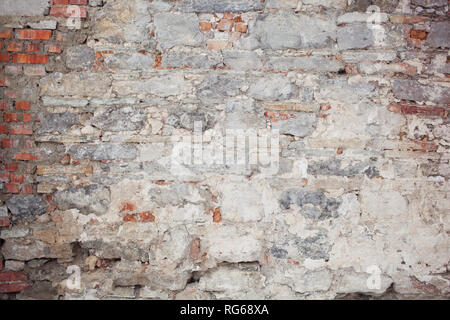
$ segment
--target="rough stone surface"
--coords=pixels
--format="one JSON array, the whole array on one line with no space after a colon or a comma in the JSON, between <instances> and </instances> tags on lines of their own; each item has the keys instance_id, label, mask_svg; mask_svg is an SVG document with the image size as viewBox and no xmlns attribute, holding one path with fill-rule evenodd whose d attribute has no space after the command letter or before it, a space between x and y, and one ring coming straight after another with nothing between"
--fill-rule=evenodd
<instances>
[{"instance_id":1,"label":"rough stone surface","mask_svg":"<svg viewBox=\"0 0 450 320\"><path fill-rule=\"evenodd\" d=\"M181 45L196 46L201 44L202 40L202 34L200 33L198 17L194 14L182 14L184 15L167 13L163 13L155 15L155 22L156 36L160 44L163 49L169 49L177 45Z\"/></svg>"},{"instance_id":2,"label":"rough stone surface","mask_svg":"<svg viewBox=\"0 0 450 320\"><path fill-rule=\"evenodd\" d=\"M55 195L55 200L61 210L67 210L71 208L76 208L80 210L80 212L87 214L92 213L100 215L104 214L108 209L110 201L110 193L108 189L102 186L93 185L88 187L76 188L70 188L64 191L58 192Z\"/></svg>"},{"instance_id":3,"label":"rough stone surface","mask_svg":"<svg viewBox=\"0 0 450 320\"><path fill-rule=\"evenodd\" d=\"M27 218L31 216L40 215L45 212L46 208L46 203L41 197L33 195L29 195L23 196L15 195L8 200L7 199L6 205L11 213L16 216L21 216Z\"/></svg>"},{"instance_id":4,"label":"rough stone surface","mask_svg":"<svg viewBox=\"0 0 450 320\"><path fill-rule=\"evenodd\" d=\"M49 6L49 1L45 0L36 0L32 1L22 0L4 0L0 5L0 16L39 16L43 15L45 11Z\"/></svg>"},{"instance_id":5,"label":"rough stone surface","mask_svg":"<svg viewBox=\"0 0 450 320\"><path fill-rule=\"evenodd\" d=\"M95 52L93 49L83 45L84 46L80 46L72 47L68 49L66 55L67 55L66 62L67 67L71 69L79 69L83 70L92 68L95 58Z\"/></svg>"},{"instance_id":6,"label":"rough stone surface","mask_svg":"<svg viewBox=\"0 0 450 320\"><path fill-rule=\"evenodd\" d=\"M330 47L336 39L336 25L329 20L305 15L297 15L281 12L277 14L262 16L257 20L254 30L249 33L258 39L262 47L274 49L301 48L313 48Z\"/></svg>"},{"instance_id":7,"label":"rough stone surface","mask_svg":"<svg viewBox=\"0 0 450 320\"><path fill-rule=\"evenodd\" d=\"M12 300L61 299L252 299L449 299L450 166L448 1L444 0L165 0L0 1L0 9L0 273L5 279L15 272L28 280L15 283L0 280L0 290L20 291L0 294L0 299ZM80 289L70 288L68 268L80 267ZM80 19L67 19L65 6L79 7Z\"/></svg>"},{"instance_id":8,"label":"rough stone surface","mask_svg":"<svg viewBox=\"0 0 450 320\"><path fill-rule=\"evenodd\" d=\"M430 34L428 35L427 42L431 47L438 48L440 47L445 48L449 48L450 46L450 37L449 33L450 27L450 22L446 21L444 22L440 22L432 23L431 28Z\"/></svg>"}]
</instances>

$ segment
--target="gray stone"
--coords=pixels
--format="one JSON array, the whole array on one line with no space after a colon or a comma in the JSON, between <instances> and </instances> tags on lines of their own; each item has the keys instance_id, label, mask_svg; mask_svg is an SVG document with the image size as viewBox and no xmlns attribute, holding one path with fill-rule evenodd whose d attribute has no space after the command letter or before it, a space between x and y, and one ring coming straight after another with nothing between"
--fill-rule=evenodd
<instances>
[{"instance_id":1,"label":"gray stone","mask_svg":"<svg viewBox=\"0 0 450 320\"><path fill-rule=\"evenodd\" d=\"M106 67L113 69L141 70L148 70L154 66L155 60L153 56L149 54L139 53L131 52L133 53L127 53L121 52L123 53L118 53L111 55L104 55L104 63Z\"/></svg>"},{"instance_id":2,"label":"gray stone","mask_svg":"<svg viewBox=\"0 0 450 320\"><path fill-rule=\"evenodd\" d=\"M336 25L332 20L304 15L297 15L284 12L268 15L262 15L258 17L255 27L250 29L250 34L254 36L259 40L260 44L263 48L279 49L300 48L319 48L330 47L335 43L336 37Z\"/></svg>"},{"instance_id":3,"label":"gray stone","mask_svg":"<svg viewBox=\"0 0 450 320\"><path fill-rule=\"evenodd\" d=\"M140 108L128 106L128 107L119 108L117 107L111 107L104 110L95 115L95 117L91 119L92 126L101 129L101 130L117 132L120 131L131 131L138 130L142 129L145 125L146 118L146 114Z\"/></svg>"},{"instance_id":4,"label":"gray stone","mask_svg":"<svg viewBox=\"0 0 450 320\"><path fill-rule=\"evenodd\" d=\"M344 164L341 160L328 159L324 161L312 161L308 163L308 173L314 175L328 175L347 176L351 177L352 176L360 175L364 173L370 178L371 178L377 175L377 169L371 166L370 162L366 161L356 161Z\"/></svg>"},{"instance_id":5,"label":"gray stone","mask_svg":"<svg viewBox=\"0 0 450 320\"><path fill-rule=\"evenodd\" d=\"M215 117L212 115L208 113L200 112L193 112L191 113L185 113L180 116L180 120L179 125L183 128L193 131L194 129L194 122L201 122L202 124L202 131L204 131L213 127L216 121Z\"/></svg>"},{"instance_id":6,"label":"gray stone","mask_svg":"<svg viewBox=\"0 0 450 320\"><path fill-rule=\"evenodd\" d=\"M348 51L342 52L342 58L345 62L350 63L355 63L363 61L394 61L397 57L397 52L392 50L391 51L387 50L379 51L371 51L364 50L360 51Z\"/></svg>"},{"instance_id":7,"label":"gray stone","mask_svg":"<svg viewBox=\"0 0 450 320\"><path fill-rule=\"evenodd\" d=\"M18 219L33 220L35 216L45 213L47 206L46 202L39 196L33 195L24 195L26 196L19 195L15 195L6 201L6 205L12 214L14 218Z\"/></svg>"},{"instance_id":8,"label":"gray stone","mask_svg":"<svg viewBox=\"0 0 450 320\"><path fill-rule=\"evenodd\" d=\"M371 13L350 12L338 17L337 23L339 24L356 23L367 23L371 18L373 14ZM379 17L377 19L377 23L383 23L388 21L388 15L385 13L380 13Z\"/></svg>"},{"instance_id":9,"label":"gray stone","mask_svg":"<svg viewBox=\"0 0 450 320\"><path fill-rule=\"evenodd\" d=\"M22 261L9 260L5 261L5 270L11 271L15 271L15 272L23 270L25 266L25 263Z\"/></svg>"},{"instance_id":10,"label":"gray stone","mask_svg":"<svg viewBox=\"0 0 450 320\"><path fill-rule=\"evenodd\" d=\"M90 36L94 39L101 39L116 44L124 42L138 43L145 46L154 47L151 37L151 24L149 12L150 1L146 0L128 0L126 1L106 1L100 10L93 11L91 17L92 25L90 29L91 33Z\"/></svg>"},{"instance_id":11,"label":"gray stone","mask_svg":"<svg viewBox=\"0 0 450 320\"><path fill-rule=\"evenodd\" d=\"M293 9L297 8L299 1L300 0L267 0L266 3L266 8L271 9Z\"/></svg>"},{"instance_id":12,"label":"gray stone","mask_svg":"<svg viewBox=\"0 0 450 320\"><path fill-rule=\"evenodd\" d=\"M101 215L105 214L109 207L111 199L110 198L110 193L109 189L103 186L95 185L83 187L71 187L68 189L63 191L59 191L54 194L54 199L58 206L61 210L78 209L84 214L89 214L93 213L97 215Z\"/></svg>"},{"instance_id":13,"label":"gray stone","mask_svg":"<svg viewBox=\"0 0 450 320\"><path fill-rule=\"evenodd\" d=\"M58 132L62 133L69 129L73 126L79 123L77 114L69 113L47 113L40 117L41 124L38 130L39 134L45 133Z\"/></svg>"},{"instance_id":14,"label":"gray stone","mask_svg":"<svg viewBox=\"0 0 450 320\"><path fill-rule=\"evenodd\" d=\"M433 7L445 6L448 5L448 0L412 0L411 3L417 5L428 8Z\"/></svg>"},{"instance_id":15,"label":"gray stone","mask_svg":"<svg viewBox=\"0 0 450 320\"><path fill-rule=\"evenodd\" d=\"M431 25L431 30L427 38L427 44L432 47L437 48L441 47L445 48L449 48L450 46L450 21L444 21L442 22L433 22Z\"/></svg>"},{"instance_id":16,"label":"gray stone","mask_svg":"<svg viewBox=\"0 0 450 320\"><path fill-rule=\"evenodd\" d=\"M30 260L43 258L64 259L72 259L72 245L68 244L48 245L43 242L35 240L11 239L6 239L2 247L2 253L5 259L10 260L28 261Z\"/></svg>"},{"instance_id":17,"label":"gray stone","mask_svg":"<svg viewBox=\"0 0 450 320\"><path fill-rule=\"evenodd\" d=\"M290 113L291 118L285 120L281 119L272 122L272 129L278 129L280 134L293 135L291 136L305 137L311 134L315 130L317 120L315 114L307 113Z\"/></svg>"},{"instance_id":18,"label":"gray stone","mask_svg":"<svg viewBox=\"0 0 450 320\"><path fill-rule=\"evenodd\" d=\"M27 25L33 29L44 29L55 30L57 26L57 21L55 20L42 20L40 21L35 23L31 22Z\"/></svg>"},{"instance_id":19,"label":"gray stone","mask_svg":"<svg viewBox=\"0 0 450 320\"><path fill-rule=\"evenodd\" d=\"M343 50L352 49L360 49L369 47L373 45L374 41L372 31L365 25L349 25L344 27L339 28L337 32L337 38L339 49Z\"/></svg>"},{"instance_id":20,"label":"gray stone","mask_svg":"<svg viewBox=\"0 0 450 320\"><path fill-rule=\"evenodd\" d=\"M121 96L148 94L155 95L161 97L166 97L179 95L187 93L191 91L192 87L191 83L185 79L182 72L177 72L166 75L162 75L158 77L147 80L137 81L114 81L112 86L113 92L114 92Z\"/></svg>"},{"instance_id":21,"label":"gray stone","mask_svg":"<svg viewBox=\"0 0 450 320\"><path fill-rule=\"evenodd\" d=\"M197 95L200 97L210 98L215 97L222 97L235 96L240 94L240 90L242 86L244 86L245 81L244 81L238 77L220 75L215 73L211 73L204 79L197 89Z\"/></svg>"},{"instance_id":22,"label":"gray stone","mask_svg":"<svg viewBox=\"0 0 450 320\"><path fill-rule=\"evenodd\" d=\"M156 37L162 49L169 49L176 45L199 46L203 40L203 36L199 28L199 20L195 14L186 14L160 13L155 15L154 21L156 32Z\"/></svg>"},{"instance_id":23,"label":"gray stone","mask_svg":"<svg viewBox=\"0 0 450 320\"><path fill-rule=\"evenodd\" d=\"M111 242L106 241L100 238L101 239L90 241L85 241L81 243L82 248L88 249L97 257L103 259L122 259L130 261L148 261L148 256L149 246L145 244L141 244L131 241L127 241L122 243L117 241Z\"/></svg>"},{"instance_id":24,"label":"gray stone","mask_svg":"<svg viewBox=\"0 0 450 320\"><path fill-rule=\"evenodd\" d=\"M336 60L329 59L321 57L270 57L267 63L267 68L271 70L285 71L294 70L314 71L323 72L337 72L343 69L344 65L340 61Z\"/></svg>"},{"instance_id":25,"label":"gray stone","mask_svg":"<svg viewBox=\"0 0 450 320\"><path fill-rule=\"evenodd\" d=\"M283 209L289 209L292 204L296 204L300 209L300 213L306 217L311 219L320 220L337 217L337 210L340 205L340 201L333 198L326 197L324 193L319 191L297 190L289 190L282 193L280 200L280 204Z\"/></svg>"},{"instance_id":26,"label":"gray stone","mask_svg":"<svg viewBox=\"0 0 450 320\"><path fill-rule=\"evenodd\" d=\"M167 67L183 67L188 66L194 68L211 68L217 66L222 63L222 58L220 54L216 52L200 53L202 52L184 52L182 53L174 52L163 53L162 60L162 66Z\"/></svg>"},{"instance_id":27,"label":"gray stone","mask_svg":"<svg viewBox=\"0 0 450 320\"><path fill-rule=\"evenodd\" d=\"M261 60L255 52L249 51L245 51L227 50L223 52L223 56L224 64L232 69L243 70L260 69L262 66Z\"/></svg>"},{"instance_id":28,"label":"gray stone","mask_svg":"<svg viewBox=\"0 0 450 320\"><path fill-rule=\"evenodd\" d=\"M338 28L337 35L337 39L338 45L341 50L366 48L373 45L374 41L372 31L365 25L348 25L343 27Z\"/></svg>"},{"instance_id":29,"label":"gray stone","mask_svg":"<svg viewBox=\"0 0 450 320\"><path fill-rule=\"evenodd\" d=\"M349 84L347 80L335 79L321 81L319 92L315 94L316 99L319 98L324 100L322 101L335 100L345 102L354 103L358 102L365 98L373 97L377 91L375 86L370 84L360 83L350 83Z\"/></svg>"},{"instance_id":30,"label":"gray stone","mask_svg":"<svg viewBox=\"0 0 450 320\"><path fill-rule=\"evenodd\" d=\"M0 16L43 16L45 12L49 7L50 4L48 0L35 0L31 1L27 0L3 0L0 4Z\"/></svg>"},{"instance_id":31,"label":"gray stone","mask_svg":"<svg viewBox=\"0 0 450 320\"><path fill-rule=\"evenodd\" d=\"M25 228L16 227L9 229L5 229L0 232L0 238L2 239L17 238L21 238L26 237L29 233L29 229Z\"/></svg>"},{"instance_id":32,"label":"gray stone","mask_svg":"<svg viewBox=\"0 0 450 320\"><path fill-rule=\"evenodd\" d=\"M61 98L47 97L45 96L41 98L44 106L61 107L59 106L80 107L84 107L88 105L89 101L86 99L79 99Z\"/></svg>"},{"instance_id":33,"label":"gray stone","mask_svg":"<svg viewBox=\"0 0 450 320\"><path fill-rule=\"evenodd\" d=\"M73 158L77 159L81 159L98 160L96 161L105 160L136 159L137 151L135 145L125 144L85 144L83 145L75 145L69 148L68 152Z\"/></svg>"},{"instance_id":34,"label":"gray stone","mask_svg":"<svg viewBox=\"0 0 450 320\"><path fill-rule=\"evenodd\" d=\"M1 206L0 209L0 217L8 217L8 210L6 206Z\"/></svg>"},{"instance_id":35,"label":"gray stone","mask_svg":"<svg viewBox=\"0 0 450 320\"><path fill-rule=\"evenodd\" d=\"M295 244L298 248L300 254L304 256L313 260L322 260L320 259L329 260L329 253L331 250L333 245L329 241L327 236L323 233L319 233L316 235L312 236L302 239L296 239Z\"/></svg>"},{"instance_id":36,"label":"gray stone","mask_svg":"<svg viewBox=\"0 0 450 320\"><path fill-rule=\"evenodd\" d=\"M219 13L226 12L242 12L264 10L264 3L259 0L184 0L182 4L182 9L188 12L204 12Z\"/></svg>"},{"instance_id":37,"label":"gray stone","mask_svg":"<svg viewBox=\"0 0 450 320\"><path fill-rule=\"evenodd\" d=\"M287 78L280 75L273 75L258 79L252 83L248 91L248 96L258 100L284 100L288 99L293 95L295 91L295 87Z\"/></svg>"},{"instance_id":38,"label":"gray stone","mask_svg":"<svg viewBox=\"0 0 450 320\"><path fill-rule=\"evenodd\" d=\"M41 95L56 96L80 96L84 97L88 96L101 97L108 96L110 91L111 80L103 74L95 73L72 72L67 74L56 72L42 78L39 83Z\"/></svg>"},{"instance_id":39,"label":"gray stone","mask_svg":"<svg viewBox=\"0 0 450 320\"><path fill-rule=\"evenodd\" d=\"M302 3L306 5L321 6L321 7L330 8L342 9L346 7L347 5L347 0L302 0Z\"/></svg>"},{"instance_id":40,"label":"gray stone","mask_svg":"<svg viewBox=\"0 0 450 320\"><path fill-rule=\"evenodd\" d=\"M450 88L438 85L424 85L414 80L395 80L393 87L393 91L396 98L406 100L410 100L422 102L426 102L428 101L439 104L445 104L445 105L450 103Z\"/></svg>"},{"instance_id":41,"label":"gray stone","mask_svg":"<svg viewBox=\"0 0 450 320\"><path fill-rule=\"evenodd\" d=\"M95 52L93 49L85 45L81 45L79 46L71 47L67 49L66 54L66 64L69 69L82 70L86 70L92 68L96 57Z\"/></svg>"}]
</instances>

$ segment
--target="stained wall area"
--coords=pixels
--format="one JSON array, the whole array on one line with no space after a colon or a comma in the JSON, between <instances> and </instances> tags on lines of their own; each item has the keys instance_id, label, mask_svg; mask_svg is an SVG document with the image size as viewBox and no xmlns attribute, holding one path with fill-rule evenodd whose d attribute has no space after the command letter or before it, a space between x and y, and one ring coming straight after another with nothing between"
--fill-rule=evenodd
<instances>
[{"instance_id":1,"label":"stained wall area","mask_svg":"<svg viewBox=\"0 0 450 320\"><path fill-rule=\"evenodd\" d=\"M450 173L449 74L450 25L447 0L127 0L2 0L0 7L0 162L0 299L300 299L449 297L450 222L449 177ZM194 135L203 139L195 146L224 146L226 131L231 132L279 132L279 138L264 147L274 152L275 171L261 164L174 162L180 142Z\"/></svg>"}]
</instances>

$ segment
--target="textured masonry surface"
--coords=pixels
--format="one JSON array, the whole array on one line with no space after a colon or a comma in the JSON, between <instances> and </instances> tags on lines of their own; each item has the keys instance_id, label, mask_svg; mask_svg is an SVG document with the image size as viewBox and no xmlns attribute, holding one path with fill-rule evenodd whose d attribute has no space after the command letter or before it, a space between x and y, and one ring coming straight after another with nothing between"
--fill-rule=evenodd
<instances>
[{"instance_id":1,"label":"textured masonry surface","mask_svg":"<svg viewBox=\"0 0 450 320\"><path fill-rule=\"evenodd\" d=\"M0 162L0 299L300 299L449 297L450 223L450 177L449 75L450 26L447 0L127 0L3 0L0 4ZM268 175L261 166L204 165L173 167L171 162L178 139L193 134L196 120L203 123L204 146L223 143L213 137L227 129L257 130L274 128L280 132L278 172ZM71 285L68 270L79 270L80 287Z\"/></svg>"}]
</instances>

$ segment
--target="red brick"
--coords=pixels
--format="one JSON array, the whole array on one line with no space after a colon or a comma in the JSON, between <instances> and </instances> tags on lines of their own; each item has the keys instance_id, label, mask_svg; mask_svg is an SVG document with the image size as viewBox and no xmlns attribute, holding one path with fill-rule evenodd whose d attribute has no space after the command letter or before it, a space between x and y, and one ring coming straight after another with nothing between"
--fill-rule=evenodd
<instances>
[{"instance_id":1,"label":"red brick","mask_svg":"<svg viewBox=\"0 0 450 320\"><path fill-rule=\"evenodd\" d=\"M12 38L12 30L10 29L5 29L1 31L0 32L0 39L8 39Z\"/></svg>"},{"instance_id":2,"label":"red brick","mask_svg":"<svg viewBox=\"0 0 450 320\"><path fill-rule=\"evenodd\" d=\"M16 122L20 121L18 119L18 114L16 113L5 113L4 116L4 121L7 122Z\"/></svg>"},{"instance_id":3,"label":"red brick","mask_svg":"<svg viewBox=\"0 0 450 320\"><path fill-rule=\"evenodd\" d=\"M33 133L33 131L29 128L23 125L18 126L12 127L10 129L10 134L15 135L32 135Z\"/></svg>"},{"instance_id":4,"label":"red brick","mask_svg":"<svg viewBox=\"0 0 450 320\"><path fill-rule=\"evenodd\" d=\"M23 113L22 117L22 121L25 122L31 122L32 120L31 113Z\"/></svg>"},{"instance_id":5,"label":"red brick","mask_svg":"<svg viewBox=\"0 0 450 320\"><path fill-rule=\"evenodd\" d=\"M246 24L242 23L236 23L235 26L235 31L242 33L246 33L247 32L247 28L248 28Z\"/></svg>"},{"instance_id":6,"label":"red brick","mask_svg":"<svg viewBox=\"0 0 450 320\"><path fill-rule=\"evenodd\" d=\"M41 50L40 45L40 43L28 43L26 46L25 51L28 52L39 52Z\"/></svg>"},{"instance_id":7,"label":"red brick","mask_svg":"<svg viewBox=\"0 0 450 320\"><path fill-rule=\"evenodd\" d=\"M13 146L13 140L11 139L2 139L1 144L3 149L4 148L12 148Z\"/></svg>"},{"instance_id":8,"label":"red brick","mask_svg":"<svg viewBox=\"0 0 450 320\"><path fill-rule=\"evenodd\" d=\"M425 40L427 37L427 32L423 30L416 30L412 29L410 32L410 38L422 40Z\"/></svg>"},{"instance_id":9,"label":"red brick","mask_svg":"<svg viewBox=\"0 0 450 320\"><path fill-rule=\"evenodd\" d=\"M31 155L33 154L27 153L16 153L14 160L29 161L39 160L40 159L36 156Z\"/></svg>"},{"instance_id":10,"label":"red brick","mask_svg":"<svg viewBox=\"0 0 450 320\"><path fill-rule=\"evenodd\" d=\"M200 29L203 31L210 31L212 27L212 24L209 22L202 22L198 23L200 24Z\"/></svg>"},{"instance_id":11,"label":"red brick","mask_svg":"<svg viewBox=\"0 0 450 320\"><path fill-rule=\"evenodd\" d=\"M18 163L13 163L15 162L6 164L5 169L7 171L15 171L13 172L17 171L18 167Z\"/></svg>"},{"instance_id":12,"label":"red brick","mask_svg":"<svg viewBox=\"0 0 450 320\"><path fill-rule=\"evenodd\" d=\"M29 283L25 282L17 282L13 283L10 283L0 284L0 293L15 293L23 291L29 287L30 285Z\"/></svg>"},{"instance_id":13,"label":"red brick","mask_svg":"<svg viewBox=\"0 0 450 320\"><path fill-rule=\"evenodd\" d=\"M26 101L17 101L15 107L16 105L16 109L19 110L27 111L30 110L30 102Z\"/></svg>"},{"instance_id":14,"label":"red brick","mask_svg":"<svg viewBox=\"0 0 450 320\"><path fill-rule=\"evenodd\" d=\"M0 227L6 227L10 225L10 221L8 217L0 217Z\"/></svg>"},{"instance_id":15,"label":"red brick","mask_svg":"<svg viewBox=\"0 0 450 320\"><path fill-rule=\"evenodd\" d=\"M7 51L13 52L17 52L22 50L22 43L18 42L9 42L6 48Z\"/></svg>"},{"instance_id":16,"label":"red brick","mask_svg":"<svg viewBox=\"0 0 450 320\"><path fill-rule=\"evenodd\" d=\"M222 19L217 26L217 29L220 31L231 31L233 26L234 21L229 19Z\"/></svg>"},{"instance_id":17,"label":"red brick","mask_svg":"<svg viewBox=\"0 0 450 320\"><path fill-rule=\"evenodd\" d=\"M7 110L7 108L8 108L6 103L4 102L0 102L0 110Z\"/></svg>"},{"instance_id":18,"label":"red brick","mask_svg":"<svg viewBox=\"0 0 450 320\"><path fill-rule=\"evenodd\" d=\"M6 125L0 124L0 134L6 134L8 133L8 129L7 129Z\"/></svg>"},{"instance_id":19,"label":"red brick","mask_svg":"<svg viewBox=\"0 0 450 320\"><path fill-rule=\"evenodd\" d=\"M10 174L6 172L7 173L0 173L0 182L5 183L6 183L10 181Z\"/></svg>"},{"instance_id":20,"label":"red brick","mask_svg":"<svg viewBox=\"0 0 450 320\"><path fill-rule=\"evenodd\" d=\"M50 30L39 30L21 29L23 30L18 30L17 37L18 39L25 40L48 40L50 39L52 35L52 31Z\"/></svg>"},{"instance_id":21,"label":"red brick","mask_svg":"<svg viewBox=\"0 0 450 320\"><path fill-rule=\"evenodd\" d=\"M20 174L21 175L16 175L12 173L11 175L10 173L10 179L12 183L23 183L24 181L24 175Z\"/></svg>"},{"instance_id":22,"label":"red brick","mask_svg":"<svg viewBox=\"0 0 450 320\"><path fill-rule=\"evenodd\" d=\"M0 63L3 62L9 62L10 58L10 54L6 53L0 53Z\"/></svg>"},{"instance_id":23,"label":"red brick","mask_svg":"<svg viewBox=\"0 0 450 320\"><path fill-rule=\"evenodd\" d=\"M3 261L4 260L0 259L0 271L3 270Z\"/></svg>"},{"instance_id":24,"label":"red brick","mask_svg":"<svg viewBox=\"0 0 450 320\"><path fill-rule=\"evenodd\" d=\"M389 111L397 113L408 114L410 115L413 114L424 116L439 117L445 117L447 113L448 113L444 107L434 106L424 106L404 105L393 105L389 106Z\"/></svg>"},{"instance_id":25,"label":"red brick","mask_svg":"<svg viewBox=\"0 0 450 320\"><path fill-rule=\"evenodd\" d=\"M24 194L33 194L33 185L27 184L29 185L23 185L21 189L21 193Z\"/></svg>"},{"instance_id":26,"label":"red brick","mask_svg":"<svg viewBox=\"0 0 450 320\"><path fill-rule=\"evenodd\" d=\"M50 44L48 47L48 52L51 53L61 53L62 51L61 47L59 45L55 44Z\"/></svg>"},{"instance_id":27,"label":"red brick","mask_svg":"<svg viewBox=\"0 0 450 320\"><path fill-rule=\"evenodd\" d=\"M6 189L6 193L19 193L19 189L17 184L15 184L7 183L9 184L5 184Z\"/></svg>"},{"instance_id":28,"label":"red brick","mask_svg":"<svg viewBox=\"0 0 450 320\"><path fill-rule=\"evenodd\" d=\"M33 64L44 64L48 63L48 55L32 54L14 54L13 59L13 63Z\"/></svg>"},{"instance_id":29,"label":"red brick","mask_svg":"<svg viewBox=\"0 0 450 320\"><path fill-rule=\"evenodd\" d=\"M151 211L145 211L147 212L138 213L139 218L140 222L153 222L155 221L155 217L152 213Z\"/></svg>"},{"instance_id":30,"label":"red brick","mask_svg":"<svg viewBox=\"0 0 450 320\"><path fill-rule=\"evenodd\" d=\"M23 281L27 280L27 275L23 272L0 272L0 282L8 282L19 281Z\"/></svg>"},{"instance_id":31,"label":"red brick","mask_svg":"<svg viewBox=\"0 0 450 320\"><path fill-rule=\"evenodd\" d=\"M88 0L69 0L69 4L72 5L86 5L88 4Z\"/></svg>"},{"instance_id":32,"label":"red brick","mask_svg":"<svg viewBox=\"0 0 450 320\"><path fill-rule=\"evenodd\" d=\"M8 86L7 82L7 78L5 77L1 78L0 79L0 87L4 87Z\"/></svg>"},{"instance_id":33,"label":"red brick","mask_svg":"<svg viewBox=\"0 0 450 320\"><path fill-rule=\"evenodd\" d=\"M216 208L213 214L213 222L216 222L217 223L222 221L221 213L220 208Z\"/></svg>"},{"instance_id":34,"label":"red brick","mask_svg":"<svg viewBox=\"0 0 450 320\"><path fill-rule=\"evenodd\" d=\"M69 0L52 0L51 4L54 5L67 5L69 4Z\"/></svg>"},{"instance_id":35,"label":"red brick","mask_svg":"<svg viewBox=\"0 0 450 320\"><path fill-rule=\"evenodd\" d=\"M87 16L87 12L86 8L82 7L79 8L79 13L76 13L70 10L70 7L52 7L50 10L50 16L61 17L70 18L68 17L79 18L86 18Z\"/></svg>"}]
</instances>

